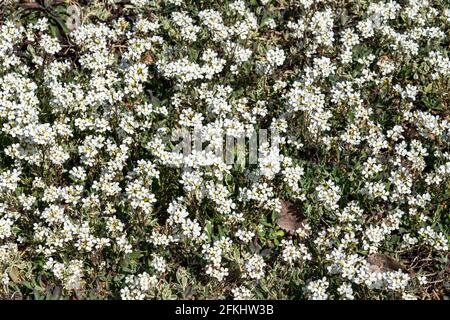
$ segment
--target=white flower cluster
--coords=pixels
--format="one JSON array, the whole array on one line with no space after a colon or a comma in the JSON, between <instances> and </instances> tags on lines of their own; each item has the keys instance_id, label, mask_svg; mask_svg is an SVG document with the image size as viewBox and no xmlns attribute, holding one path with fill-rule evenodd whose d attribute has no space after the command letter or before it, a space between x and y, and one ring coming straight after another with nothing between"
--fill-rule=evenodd
<instances>
[{"instance_id":1,"label":"white flower cluster","mask_svg":"<svg viewBox=\"0 0 450 320\"><path fill-rule=\"evenodd\" d=\"M123 300L142 300L146 299L158 283L157 277L155 275L151 276L145 272L135 276L131 275L126 277L125 282L126 286L120 290L120 295Z\"/></svg>"},{"instance_id":2,"label":"white flower cluster","mask_svg":"<svg viewBox=\"0 0 450 320\"><path fill-rule=\"evenodd\" d=\"M341 196L340 195L341 189L337 186L336 186L332 180L328 180L323 184L319 185L316 189L318 193L318 197L319 201L323 202L326 208L330 210L335 210L339 208L338 202Z\"/></svg>"},{"instance_id":3,"label":"white flower cluster","mask_svg":"<svg viewBox=\"0 0 450 320\"><path fill-rule=\"evenodd\" d=\"M253 279L261 279L264 275L264 269L266 265L263 258L259 255L255 254L245 261L244 270L244 277L250 278Z\"/></svg>"},{"instance_id":4,"label":"white flower cluster","mask_svg":"<svg viewBox=\"0 0 450 320\"><path fill-rule=\"evenodd\" d=\"M236 287L231 290L233 295L233 299L236 300L251 300L253 296L251 291L248 289L244 287Z\"/></svg>"},{"instance_id":5,"label":"white flower cluster","mask_svg":"<svg viewBox=\"0 0 450 320\"><path fill-rule=\"evenodd\" d=\"M311 255L308 251L307 247L303 244L294 245L292 241L293 240L282 240L281 244L283 248L282 255L283 262L284 261L288 263L291 264L298 261L299 262L305 261L312 260L312 256Z\"/></svg>"},{"instance_id":6,"label":"white flower cluster","mask_svg":"<svg viewBox=\"0 0 450 320\"><path fill-rule=\"evenodd\" d=\"M429 299L431 292L442 292L445 274L439 269L446 262L449 248L448 199L450 176L449 58L450 12L448 1L411 0L347 1L324 0L276 1L161 1L133 0L124 4L94 0L78 5L82 19L70 32L38 9L37 19L30 19L14 0L0 3L0 285L0 297L9 297L19 292L26 298L45 297L52 287L62 287L61 297L106 298L139 299L223 299L292 299L293 292L302 292L307 299Z\"/></svg>"},{"instance_id":7,"label":"white flower cluster","mask_svg":"<svg viewBox=\"0 0 450 320\"><path fill-rule=\"evenodd\" d=\"M329 288L329 283L326 277L323 278L315 281L310 281L306 288L307 293L310 300L327 300L329 296L327 292L328 286Z\"/></svg>"}]
</instances>

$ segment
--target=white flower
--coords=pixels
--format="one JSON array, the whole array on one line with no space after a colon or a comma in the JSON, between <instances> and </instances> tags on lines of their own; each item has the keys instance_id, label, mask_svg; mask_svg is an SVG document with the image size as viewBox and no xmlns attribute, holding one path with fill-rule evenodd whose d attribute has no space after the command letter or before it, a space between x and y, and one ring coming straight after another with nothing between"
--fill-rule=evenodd
<instances>
[{"instance_id":1,"label":"white flower","mask_svg":"<svg viewBox=\"0 0 450 320\"><path fill-rule=\"evenodd\" d=\"M46 34L43 34L40 43L43 48L46 52L50 54L54 54L58 52L62 49L61 45L59 43L57 38L54 38Z\"/></svg>"},{"instance_id":2,"label":"white flower","mask_svg":"<svg viewBox=\"0 0 450 320\"><path fill-rule=\"evenodd\" d=\"M273 67L277 67L282 66L286 58L285 54L283 50L279 48L274 48L268 50L266 55L268 63Z\"/></svg>"}]
</instances>

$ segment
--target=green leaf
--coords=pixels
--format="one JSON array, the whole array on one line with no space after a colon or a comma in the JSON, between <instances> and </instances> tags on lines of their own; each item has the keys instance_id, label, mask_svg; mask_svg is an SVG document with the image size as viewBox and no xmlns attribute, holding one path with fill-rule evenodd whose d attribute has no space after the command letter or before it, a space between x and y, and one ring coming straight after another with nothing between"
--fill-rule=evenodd
<instances>
[{"instance_id":1,"label":"green leaf","mask_svg":"<svg viewBox=\"0 0 450 320\"><path fill-rule=\"evenodd\" d=\"M279 230L276 232L276 236L277 235L281 237L282 237L286 234L285 233L283 230Z\"/></svg>"},{"instance_id":2,"label":"green leaf","mask_svg":"<svg viewBox=\"0 0 450 320\"><path fill-rule=\"evenodd\" d=\"M424 92L427 93L431 92L433 88L433 84L431 83L430 83L424 88Z\"/></svg>"}]
</instances>

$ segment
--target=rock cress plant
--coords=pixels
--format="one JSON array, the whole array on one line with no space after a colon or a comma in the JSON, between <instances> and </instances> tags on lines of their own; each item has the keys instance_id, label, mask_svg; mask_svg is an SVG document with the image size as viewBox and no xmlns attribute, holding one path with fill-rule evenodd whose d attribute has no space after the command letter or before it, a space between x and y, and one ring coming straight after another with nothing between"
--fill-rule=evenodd
<instances>
[{"instance_id":1,"label":"rock cress plant","mask_svg":"<svg viewBox=\"0 0 450 320\"><path fill-rule=\"evenodd\" d=\"M448 206L450 195L450 58L450 8L447 0L315 0L216 0L46 1L45 10L40 2L1 1L0 18L0 298L74 299L441 299L448 295L450 217ZM180 130L197 134L190 136L191 153L175 152ZM250 141L256 142L257 161L248 161ZM238 142L222 156L218 152L230 139ZM272 139L262 139L253 133L265 130ZM245 161L228 162L225 155Z\"/></svg>"}]
</instances>

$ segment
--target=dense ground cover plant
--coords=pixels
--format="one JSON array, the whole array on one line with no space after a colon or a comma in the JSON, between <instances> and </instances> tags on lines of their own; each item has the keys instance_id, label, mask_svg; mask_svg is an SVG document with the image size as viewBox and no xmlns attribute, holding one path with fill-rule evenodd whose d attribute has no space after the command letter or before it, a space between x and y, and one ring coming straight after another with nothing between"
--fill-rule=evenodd
<instances>
[{"instance_id":1,"label":"dense ground cover plant","mask_svg":"<svg viewBox=\"0 0 450 320\"><path fill-rule=\"evenodd\" d=\"M450 7L447 0L349 1L343 0L185 1L181 0L27 1L3 0L0 11L0 290L1 298L74 299L441 299L448 297L449 284L450 114ZM215 151L230 137L249 144L255 132L267 129L270 140L258 139L258 162L248 161L249 148L232 147L231 154L246 161L232 164ZM184 155L176 151L180 129L194 134L191 141L201 148Z\"/></svg>"}]
</instances>

